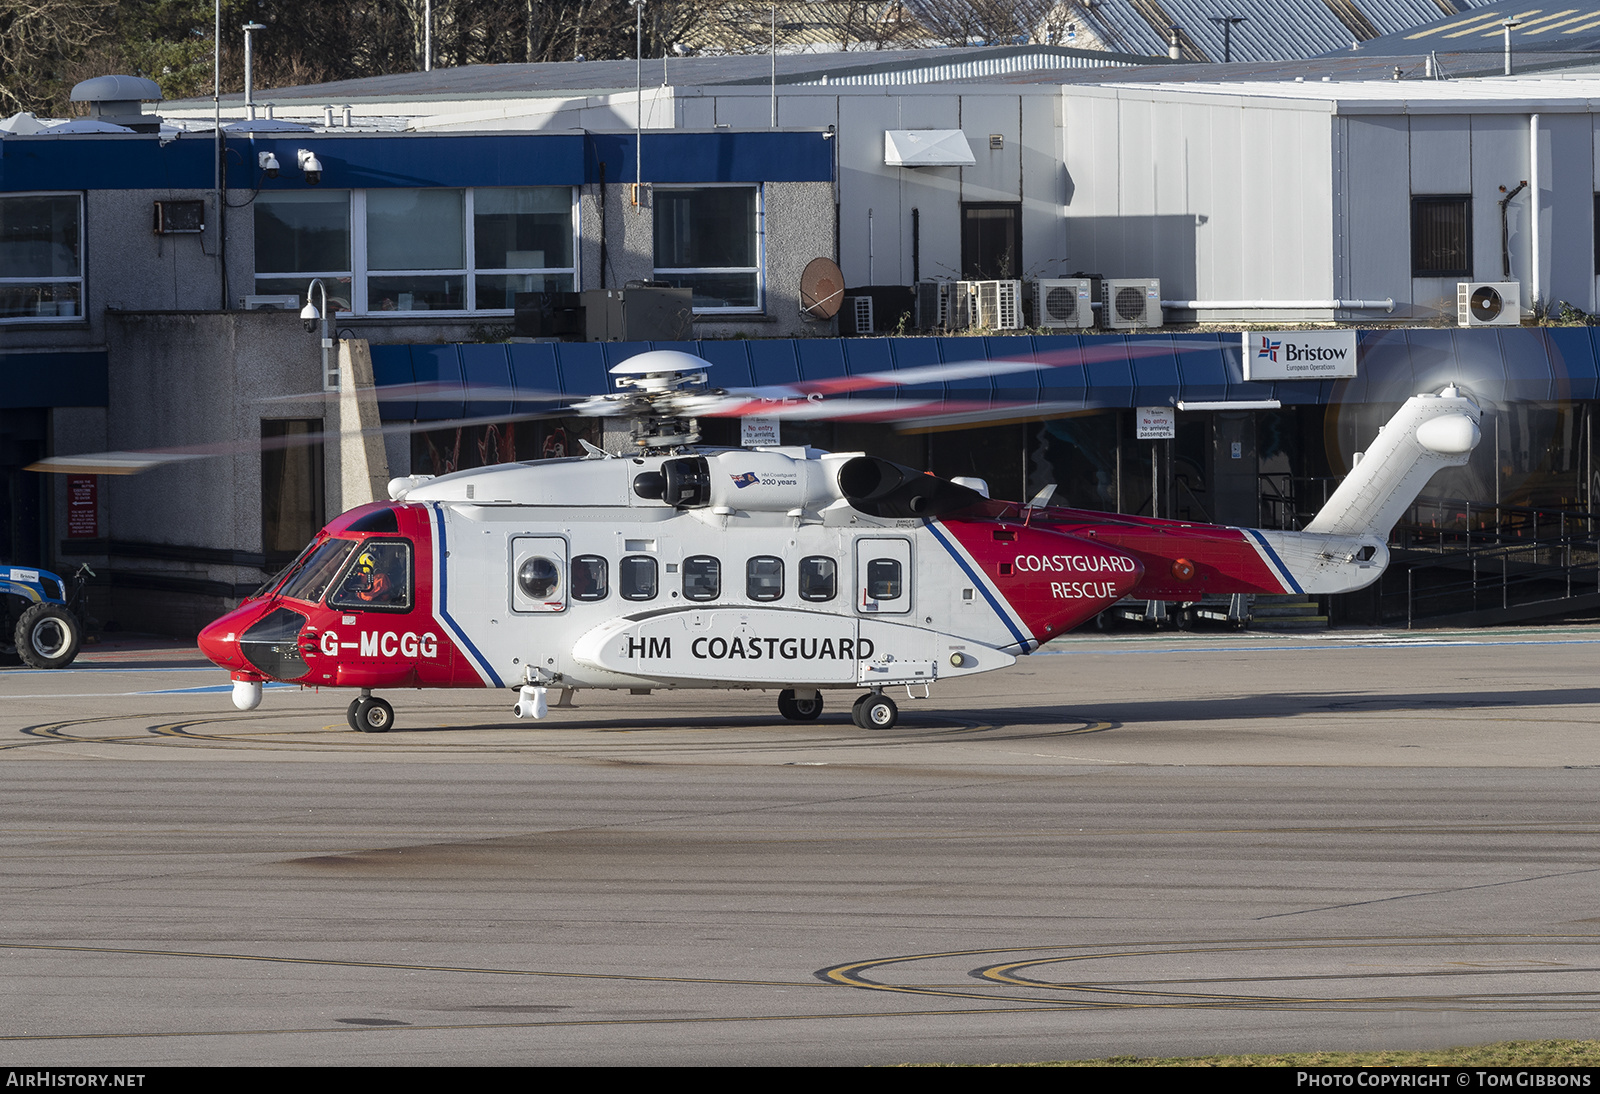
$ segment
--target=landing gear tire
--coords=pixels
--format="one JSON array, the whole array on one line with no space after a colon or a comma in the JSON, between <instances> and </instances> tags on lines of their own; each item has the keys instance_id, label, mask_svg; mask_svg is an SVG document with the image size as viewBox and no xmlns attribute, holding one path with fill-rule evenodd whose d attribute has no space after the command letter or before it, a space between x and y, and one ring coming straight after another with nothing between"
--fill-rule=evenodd
<instances>
[{"instance_id":1,"label":"landing gear tire","mask_svg":"<svg viewBox=\"0 0 1600 1094\"><path fill-rule=\"evenodd\" d=\"M865 729L868 728L862 717L862 709L866 702L873 697L871 692L862 695L857 698L852 705L851 716L853 723L859 728Z\"/></svg>"},{"instance_id":2,"label":"landing gear tire","mask_svg":"<svg viewBox=\"0 0 1600 1094\"><path fill-rule=\"evenodd\" d=\"M25 663L36 669L50 669L63 668L70 664L78 651L80 639L80 629L76 618L64 607L49 603L38 603L27 609L19 619L14 635L18 654Z\"/></svg>"},{"instance_id":3,"label":"landing gear tire","mask_svg":"<svg viewBox=\"0 0 1600 1094\"><path fill-rule=\"evenodd\" d=\"M780 714L789 721L813 721L819 717L823 708L823 702L820 693L805 699L796 698L794 690L786 689L780 692L778 704Z\"/></svg>"},{"instance_id":4,"label":"landing gear tire","mask_svg":"<svg viewBox=\"0 0 1600 1094\"><path fill-rule=\"evenodd\" d=\"M358 709L362 700L358 698L352 700L347 709L347 722L351 729L360 732L361 728L358 722Z\"/></svg>"},{"instance_id":5,"label":"landing gear tire","mask_svg":"<svg viewBox=\"0 0 1600 1094\"><path fill-rule=\"evenodd\" d=\"M852 713L857 725L864 729L873 730L885 730L893 728L898 723L898 709L893 700L880 694L869 694L857 700Z\"/></svg>"},{"instance_id":6,"label":"landing gear tire","mask_svg":"<svg viewBox=\"0 0 1600 1094\"><path fill-rule=\"evenodd\" d=\"M392 706L384 700L374 697L356 700L354 718L356 729L361 732L372 733L381 733L389 731L393 727L394 714Z\"/></svg>"}]
</instances>

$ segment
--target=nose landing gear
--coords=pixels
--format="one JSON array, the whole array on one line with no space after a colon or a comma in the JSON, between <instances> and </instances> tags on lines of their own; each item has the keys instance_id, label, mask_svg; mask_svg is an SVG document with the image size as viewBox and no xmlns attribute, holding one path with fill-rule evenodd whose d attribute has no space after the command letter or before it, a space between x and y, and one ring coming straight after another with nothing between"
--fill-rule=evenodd
<instances>
[{"instance_id":1,"label":"nose landing gear","mask_svg":"<svg viewBox=\"0 0 1600 1094\"><path fill-rule=\"evenodd\" d=\"M780 713L784 718L794 721L812 721L819 717L823 708L822 696L819 691L799 692L793 689L786 689L780 692L778 703Z\"/></svg>"},{"instance_id":2,"label":"nose landing gear","mask_svg":"<svg viewBox=\"0 0 1600 1094\"><path fill-rule=\"evenodd\" d=\"M370 733L381 733L389 731L393 727L394 715L393 707L386 701L372 696L369 690L363 689L360 697L352 701L347 709L347 722L354 731Z\"/></svg>"}]
</instances>

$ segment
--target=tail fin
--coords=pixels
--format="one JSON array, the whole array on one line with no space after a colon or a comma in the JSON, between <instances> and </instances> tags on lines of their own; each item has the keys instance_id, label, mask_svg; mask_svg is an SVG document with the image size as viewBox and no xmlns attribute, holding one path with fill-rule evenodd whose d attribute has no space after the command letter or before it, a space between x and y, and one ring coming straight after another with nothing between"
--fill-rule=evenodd
<instances>
[{"instance_id":1,"label":"tail fin","mask_svg":"<svg viewBox=\"0 0 1600 1094\"><path fill-rule=\"evenodd\" d=\"M1304 531L1310 533L1386 536L1438 469L1465 465L1480 439L1480 408L1451 386L1438 395L1412 396L1381 430L1365 454L1358 454L1356 465Z\"/></svg>"}]
</instances>

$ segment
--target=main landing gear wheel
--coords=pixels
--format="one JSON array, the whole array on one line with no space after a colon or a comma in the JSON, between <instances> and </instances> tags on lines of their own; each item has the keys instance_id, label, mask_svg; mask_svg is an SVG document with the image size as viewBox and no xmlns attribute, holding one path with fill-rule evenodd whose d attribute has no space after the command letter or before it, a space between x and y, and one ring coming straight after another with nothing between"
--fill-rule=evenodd
<instances>
[{"instance_id":1,"label":"main landing gear wheel","mask_svg":"<svg viewBox=\"0 0 1600 1094\"><path fill-rule=\"evenodd\" d=\"M80 636L79 625L72 613L60 605L49 603L38 603L27 609L18 620L14 636L18 654L25 663L36 669L50 669L63 668L72 662L78 651Z\"/></svg>"},{"instance_id":2,"label":"main landing gear wheel","mask_svg":"<svg viewBox=\"0 0 1600 1094\"><path fill-rule=\"evenodd\" d=\"M357 719L358 715L358 709L361 702L360 697L352 700L347 709L347 722L350 728L355 731L360 731L360 726Z\"/></svg>"},{"instance_id":3,"label":"main landing gear wheel","mask_svg":"<svg viewBox=\"0 0 1600 1094\"><path fill-rule=\"evenodd\" d=\"M898 723L898 709L893 700L880 694L869 693L860 697L855 703L852 710L852 718L858 727L870 730L883 730L892 728Z\"/></svg>"},{"instance_id":4,"label":"main landing gear wheel","mask_svg":"<svg viewBox=\"0 0 1600 1094\"><path fill-rule=\"evenodd\" d=\"M796 698L794 690L786 689L780 692L778 703L780 714L785 718L792 721L811 721L818 718L823 708L823 702L820 693L804 699Z\"/></svg>"},{"instance_id":5,"label":"main landing gear wheel","mask_svg":"<svg viewBox=\"0 0 1600 1094\"><path fill-rule=\"evenodd\" d=\"M357 699L353 705L353 725L358 731L369 733L385 733L392 728L394 717L393 707L387 702L378 697Z\"/></svg>"}]
</instances>

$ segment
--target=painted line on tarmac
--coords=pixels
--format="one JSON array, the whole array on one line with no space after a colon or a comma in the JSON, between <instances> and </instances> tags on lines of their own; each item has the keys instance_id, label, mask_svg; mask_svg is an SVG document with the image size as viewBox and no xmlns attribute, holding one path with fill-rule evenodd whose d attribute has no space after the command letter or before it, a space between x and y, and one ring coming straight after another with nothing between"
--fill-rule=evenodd
<instances>
[{"instance_id":1,"label":"painted line on tarmac","mask_svg":"<svg viewBox=\"0 0 1600 1094\"><path fill-rule=\"evenodd\" d=\"M46 693L15 695L8 695L6 699L83 699L190 694L232 693L232 683L223 685L212 685L173 689L102 693ZM297 688L302 685L274 681L263 683L263 690L272 690L288 688Z\"/></svg>"},{"instance_id":2,"label":"painted line on tarmac","mask_svg":"<svg viewBox=\"0 0 1600 1094\"><path fill-rule=\"evenodd\" d=\"M1333 652L1403 648L1545 646L1600 645L1600 638L1590 639L1511 641L1460 640L1436 640L1412 639L1385 641L1326 642L1312 645L1272 645L1250 646L1227 644L1170 645L1152 649L1109 649L1103 648L1078 650L1050 649L1036 651L1032 656L1071 656L1102 655L1107 656L1225 652L1273 653L1290 652Z\"/></svg>"}]
</instances>

